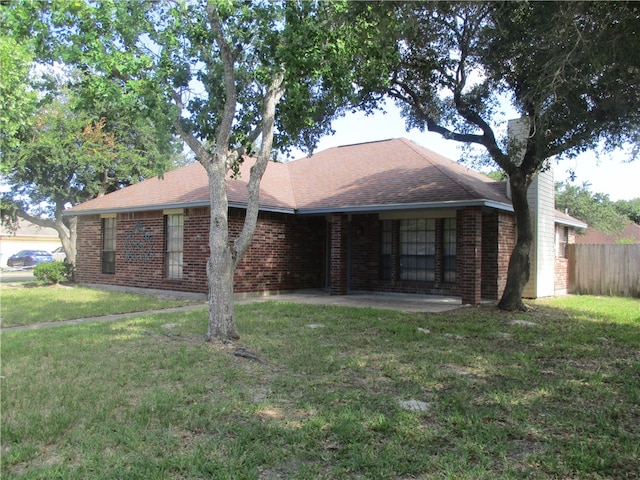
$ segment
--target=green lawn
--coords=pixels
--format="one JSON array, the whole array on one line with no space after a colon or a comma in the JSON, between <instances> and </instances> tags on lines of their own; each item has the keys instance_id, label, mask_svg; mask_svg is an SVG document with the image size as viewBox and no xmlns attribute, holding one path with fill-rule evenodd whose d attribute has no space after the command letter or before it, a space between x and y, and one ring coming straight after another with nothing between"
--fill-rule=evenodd
<instances>
[{"instance_id":1,"label":"green lawn","mask_svg":"<svg viewBox=\"0 0 640 480\"><path fill-rule=\"evenodd\" d=\"M500 312L491 307L464 308L441 314L410 314L377 310L288 304L273 302L239 306L236 314L243 343L231 347L205 343L207 310L131 318L123 321L2 334L2 478L127 479L559 479L639 478L640 468L640 300L616 298L570 297L535 303L535 312L516 314ZM400 407L399 401L424 401L426 411L409 411ZM231 353L240 346L256 354L264 364Z\"/></svg>"},{"instance_id":2,"label":"green lawn","mask_svg":"<svg viewBox=\"0 0 640 480\"><path fill-rule=\"evenodd\" d=\"M28 325L45 322L52 322L113 314L135 312L186 305L194 300L175 300L162 299L154 296L86 288L70 285L61 285L39 286L34 282L11 285L1 285L0 290L0 314L2 318L2 327L9 327L21 325Z\"/></svg>"}]
</instances>

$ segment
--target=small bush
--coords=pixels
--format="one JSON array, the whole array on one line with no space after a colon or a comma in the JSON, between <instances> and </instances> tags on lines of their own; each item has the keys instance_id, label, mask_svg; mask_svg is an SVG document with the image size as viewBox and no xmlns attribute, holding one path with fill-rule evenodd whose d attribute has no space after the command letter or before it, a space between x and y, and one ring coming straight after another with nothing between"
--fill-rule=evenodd
<instances>
[{"instance_id":1,"label":"small bush","mask_svg":"<svg viewBox=\"0 0 640 480\"><path fill-rule=\"evenodd\" d=\"M73 270L71 265L63 262L50 262L48 263L43 263L39 264L34 268L33 273L34 276L38 281L49 284L57 284L65 280L72 280L73 276Z\"/></svg>"}]
</instances>

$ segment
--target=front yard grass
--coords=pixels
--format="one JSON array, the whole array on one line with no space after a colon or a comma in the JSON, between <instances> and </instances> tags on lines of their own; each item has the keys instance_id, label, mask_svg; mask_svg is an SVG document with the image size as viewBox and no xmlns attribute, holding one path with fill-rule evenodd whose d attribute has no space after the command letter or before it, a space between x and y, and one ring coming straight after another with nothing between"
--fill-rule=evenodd
<instances>
[{"instance_id":1,"label":"front yard grass","mask_svg":"<svg viewBox=\"0 0 640 480\"><path fill-rule=\"evenodd\" d=\"M378 310L289 304L273 302L239 306L236 310L242 344L230 346L205 343L206 310L130 318L123 321L2 334L2 478L32 479L163 479L606 479L638 478L640 471L640 300L573 296L568 307L562 299L534 303L534 312L509 314L488 306L464 308L440 314L412 314ZM240 346L257 355L263 364L232 353ZM421 410L404 410L399 401L420 401Z\"/></svg>"},{"instance_id":2,"label":"front yard grass","mask_svg":"<svg viewBox=\"0 0 640 480\"><path fill-rule=\"evenodd\" d=\"M2 318L2 328L46 322L52 322L107 315L142 311L180 306L193 303L193 300L181 299L163 299L155 296L94 289L72 285L60 285L40 286L34 282L9 285L1 284L0 289L0 314Z\"/></svg>"}]
</instances>

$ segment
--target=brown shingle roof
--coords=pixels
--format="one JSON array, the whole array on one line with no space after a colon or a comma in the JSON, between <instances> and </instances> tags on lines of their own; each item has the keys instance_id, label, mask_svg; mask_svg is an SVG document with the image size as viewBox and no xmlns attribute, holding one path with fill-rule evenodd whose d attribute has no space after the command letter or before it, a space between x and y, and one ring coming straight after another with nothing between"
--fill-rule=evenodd
<instances>
[{"instance_id":1,"label":"brown shingle roof","mask_svg":"<svg viewBox=\"0 0 640 480\"><path fill-rule=\"evenodd\" d=\"M486 200L510 205L510 201L495 188L495 182L485 175L475 172L406 139L387 140L332 148L319 152L311 157L291 162L290 167L298 207L301 211L319 209L334 210L352 207L409 205Z\"/></svg>"},{"instance_id":2,"label":"brown shingle roof","mask_svg":"<svg viewBox=\"0 0 640 480\"><path fill-rule=\"evenodd\" d=\"M260 201L262 209L305 213L358 210L415 206L444 206L448 204L491 204L500 208L510 209L511 201L504 195L504 187L488 177L460 165L406 139L387 140L332 148L319 152L311 157L285 163L270 162L261 183ZM163 179L155 177L72 208L68 214L84 214L117 211L146 210L210 204L206 171L198 162L166 173ZM241 178L227 181L229 204L239 206L246 204L246 185L252 160L248 158L241 167Z\"/></svg>"},{"instance_id":3,"label":"brown shingle roof","mask_svg":"<svg viewBox=\"0 0 640 480\"><path fill-rule=\"evenodd\" d=\"M209 205L209 191L207 174L203 166L196 162L165 173L162 179L155 177L73 207L69 212L78 214L114 211L123 211L146 210L187 206L202 206ZM261 182L261 205L265 208L273 210L294 210L294 201L288 169L285 164L271 162ZM252 159L247 159L240 168L241 176L237 179L229 178L227 182L228 200L230 204L245 205L247 200L246 185L249 178Z\"/></svg>"}]
</instances>

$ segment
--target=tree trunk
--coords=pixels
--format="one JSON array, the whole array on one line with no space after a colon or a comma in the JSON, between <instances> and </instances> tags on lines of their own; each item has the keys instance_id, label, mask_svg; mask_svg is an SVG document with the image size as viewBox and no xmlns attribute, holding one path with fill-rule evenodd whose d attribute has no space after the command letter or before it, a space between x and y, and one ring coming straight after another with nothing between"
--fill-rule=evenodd
<instances>
[{"instance_id":1,"label":"tree trunk","mask_svg":"<svg viewBox=\"0 0 640 480\"><path fill-rule=\"evenodd\" d=\"M206 341L220 340L224 343L229 343L239 338L235 323L234 312L234 271L231 250L228 246L225 251L212 254L207 263L207 272L209 284L208 302L209 306L209 314L208 331Z\"/></svg>"},{"instance_id":2,"label":"tree trunk","mask_svg":"<svg viewBox=\"0 0 640 480\"><path fill-rule=\"evenodd\" d=\"M66 224L63 218L62 213L64 208L62 202L57 202L55 213L53 219L44 219L30 214L23 210L19 211L17 216L27 221L42 227L48 228L52 228L56 230L66 255L66 262L75 265L77 249L76 245L77 231L77 216L67 217Z\"/></svg>"},{"instance_id":3,"label":"tree trunk","mask_svg":"<svg viewBox=\"0 0 640 480\"><path fill-rule=\"evenodd\" d=\"M239 338L234 320L234 277L236 268L250 244L256 227L259 208L259 192L261 179L265 171L270 157L273 139L275 110L277 104L283 93L281 86L284 77L282 72L275 75L266 94L262 115L262 143L256 163L252 167L247 187L248 191L248 200L243 228L239 236L231 244L228 231L228 201L226 185L227 158L218 152L213 163L208 167L211 211L210 246L211 256L207 264L207 271L209 286L209 328L207 336L208 342L217 339L227 344Z\"/></svg>"},{"instance_id":4,"label":"tree trunk","mask_svg":"<svg viewBox=\"0 0 640 480\"><path fill-rule=\"evenodd\" d=\"M63 248L65 252L66 258L65 262L74 266L76 262L77 248L76 244L77 234L77 217L75 216L67 219L67 226L61 221L55 223L59 226L55 227L59 234Z\"/></svg>"},{"instance_id":5,"label":"tree trunk","mask_svg":"<svg viewBox=\"0 0 640 480\"><path fill-rule=\"evenodd\" d=\"M226 343L239 339L235 324L234 315L234 278L235 268L233 250L229 242L228 217L228 205L226 185L226 174L225 161L216 157L215 162L217 166L213 166L208 170L211 210L211 222L209 236L210 256L207 263L209 318L208 326L207 341L219 340Z\"/></svg>"},{"instance_id":6,"label":"tree trunk","mask_svg":"<svg viewBox=\"0 0 640 480\"><path fill-rule=\"evenodd\" d=\"M526 310L522 297L523 291L529 279L530 273L530 259L533 240L533 228L527 196L527 191L532 179L516 170L509 178L517 230L516 243L509 262L506 285L501 299L497 308L508 311Z\"/></svg>"}]
</instances>

